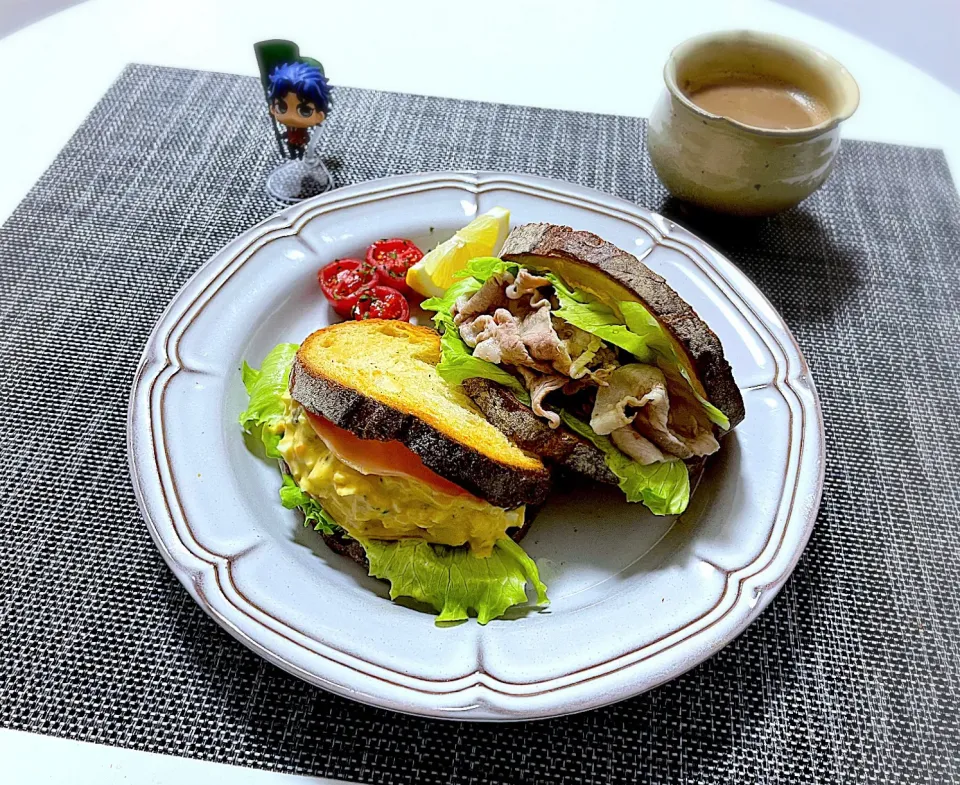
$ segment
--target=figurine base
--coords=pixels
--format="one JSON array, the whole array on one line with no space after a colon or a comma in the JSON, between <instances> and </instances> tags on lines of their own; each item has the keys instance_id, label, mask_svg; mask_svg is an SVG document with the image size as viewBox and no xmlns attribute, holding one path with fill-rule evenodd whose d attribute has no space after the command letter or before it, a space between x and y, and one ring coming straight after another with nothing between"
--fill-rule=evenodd
<instances>
[{"instance_id":1,"label":"figurine base","mask_svg":"<svg viewBox=\"0 0 960 785\"><path fill-rule=\"evenodd\" d=\"M283 206L292 205L330 190L334 187L332 175L320 159L314 161L294 160L280 166L269 175L266 182L266 190L270 197Z\"/></svg>"}]
</instances>

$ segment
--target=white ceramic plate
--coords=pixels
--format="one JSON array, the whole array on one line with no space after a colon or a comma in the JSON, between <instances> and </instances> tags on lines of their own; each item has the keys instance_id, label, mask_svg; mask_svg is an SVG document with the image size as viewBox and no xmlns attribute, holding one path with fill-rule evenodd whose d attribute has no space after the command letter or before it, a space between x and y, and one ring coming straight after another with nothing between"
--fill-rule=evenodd
<instances>
[{"instance_id":1,"label":"white ceramic plate","mask_svg":"<svg viewBox=\"0 0 960 785\"><path fill-rule=\"evenodd\" d=\"M810 535L822 489L823 437L820 409L810 374L792 335L768 301L731 262L672 222L623 200L554 180L494 173L436 173L390 178L341 189L284 211L238 237L205 265L184 287L154 329L135 379L129 412L128 443L132 480L147 524L167 563L198 603L230 633L261 656L313 684L360 701L396 710L442 718L485 720L534 719L585 710L641 693L684 672L720 649L756 618L788 577ZM677 519L654 518L639 505L627 505L618 490L558 494L547 504L524 542L550 589L549 609L489 623L437 628L433 617L387 601L385 585L333 552L278 503L278 470L247 451L236 420L246 401L238 370L243 357L256 366L273 344L298 341L333 318L316 285L316 269L332 259L360 254L375 238L404 235L429 248L481 212L498 205L511 209L513 225L540 220L592 231L637 256L667 279L719 335L745 400L747 416L709 467L687 513Z\"/></svg>"}]
</instances>

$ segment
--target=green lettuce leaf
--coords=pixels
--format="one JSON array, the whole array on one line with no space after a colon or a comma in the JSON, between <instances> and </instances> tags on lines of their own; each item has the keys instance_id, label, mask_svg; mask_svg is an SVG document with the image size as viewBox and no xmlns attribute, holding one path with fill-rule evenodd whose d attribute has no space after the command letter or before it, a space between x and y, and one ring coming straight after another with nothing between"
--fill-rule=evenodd
<instances>
[{"instance_id":1,"label":"green lettuce leaf","mask_svg":"<svg viewBox=\"0 0 960 785\"><path fill-rule=\"evenodd\" d=\"M282 505L288 509L300 509L304 516L304 525L312 525L315 531L320 531L327 534L334 534L342 529L336 522L322 507L318 501L300 489L293 477L288 474L283 474L283 480L279 493Z\"/></svg>"},{"instance_id":2,"label":"green lettuce leaf","mask_svg":"<svg viewBox=\"0 0 960 785\"><path fill-rule=\"evenodd\" d=\"M289 343L276 345L264 358L259 370L251 367L244 360L241 370L242 379L249 397L248 408L239 416L239 421L244 431L263 442L266 456L272 458L281 458L277 449L281 436L271 429L283 416L283 405L281 396L287 387L290 367L299 345Z\"/></svg>"},{"instance_id":3,"label":"green lettuce leaf","mask_svg":"<svg viewBox=\"0 0 960 785\"><path fill-rule=\"evenodd\" d=\"M546 588L540 579L536 563L515 543L505 536L495 544L492 556L478 559L467 548L436 545L414 540L387 541L377 540L361 541L369 561L369 575L391 582L390 598L409 597L432 606L439 612L437 622L465 621L472 610L481 625L503 615L511 607L526 602L526 583L531 583L535 589L539 605L548 604Z\"/></svg>"},{"instance_id":4,"label":"green lettuce leaf","mask_svg":"<svg viewBox=\"0 0 960 785\"><path fill-rule=\"evenodd\" d=\"M678 460L647 465L641 465L624 454L607 437L596 434L588 424L561 409L560 414L563 421L570 429L592 443L604 453L607 466L620 479L619 486L630 502L641 502L657 515L681 514L687 508L690 496L689 474L685 464Z\"/></svg>"},{"instance_id":5,"label":"green lettuce leaf","mask_svg":"<svg viewBox=\"0 0 960 785\"><path fill-rule=\"evenodd\" d=\"M658 355L679 367L679 362L672 342L663 327L641 303L625 301L617 304L623 316L627 327L631 333L640 337L650 349Z\"/></svg>"},{"instance_id":6,"label":"green lettuce leaf","mask_svg":"<svg viewBox=\"0 0 960 785\"><path fill-rule=\"evenodd\" d=\"M454 274L453 278L473 278L481 284L493 276L508 271L515 275L519 268L517 263L506 261L498 257L476 257L468 262L465 269Z\"/></svg>"},{"instance_id":7,"label":"green lettuce leaf","mask_svg":"<svg viewBox=\"0 0 960 785\"><path fill-rule=\"evenodd\" d=\"M623 323L623 319L616 314L613 309L599 302L589 302L584 294L570 289L551 272L545 275L553 284L560 307L553 315L573 325L633 354L640 362L651 362L656 358L646 336L634 333Z\"/></svg>"},{"instance_id":8,"label":"green lettuce leaf","mask_svg":"<svg viewBox=\"0 0 960 785\"><path fill-rule=\"evenodd\" d=\"M619 318L614 310L599 302L591 302L584 293L570 289L552 274L546 273L554 287L561 306L554 315L633 354L639 361L650 363L658 360L666 363L679 371L713 423L727 431L730 426L728 418L716 407L697 393L688 373L679 360L672 342L662 326L641 303L625 301L617 304L623 318Z\"/></svg>"},{"instance_id":9,"label":"green lettuce leaf","mask_svg":"<svg viewBox=\"0 0 960 785\"><path fill-rule=\"evenodd\" d=\"M725 431L730 429L730 424L729 419L723 412L697 393L695 388L686 370L681 366L679 366L680 372L689 385L694 395L703 407L709 420Z\"/></svg>"},{"instance_id":10,"label":"green lettuce leaf","mask_svg":"<svg viewBox=\"0 0 960 785\"><path fill-rule=\"evenodd\" d=\"M436 312L433 318L433 322L438 329L446 322L452 322L451 312L455 303L463 294L470 295L482 288L482 283L473 278L466 278L451 285L441 297L428 298L421 303L421 309Z\"/></svg>"}]
</instances>

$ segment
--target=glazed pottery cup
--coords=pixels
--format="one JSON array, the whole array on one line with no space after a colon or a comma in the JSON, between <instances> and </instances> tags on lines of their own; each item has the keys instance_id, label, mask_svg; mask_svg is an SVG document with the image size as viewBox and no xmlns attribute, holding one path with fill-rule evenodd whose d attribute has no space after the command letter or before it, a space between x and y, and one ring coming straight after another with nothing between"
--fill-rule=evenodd
<instances>
[{"instance_id":1,"label":"glazed pottery cup","mask_svg":"<svg viewBox=\"0 0 960 785\"><path fill-rule=\"evenodd\" d=\"M674 48L664 68L665 87L648 123L647 146L657 175L674 196L703 207L736 215L767 215L791 208L822 185L831 171L840 143L840 123L852 115L859 103L859 88L851 75L837 60L814 48L785 37L751 31L731 31L708 34L690 39ZM726 78L765 79L795 86L821 103L829 115L820 123L799 129L775 129L752 126L708 112L692 102L688 94L699 86Z\"/></svg>"}]
</instances>

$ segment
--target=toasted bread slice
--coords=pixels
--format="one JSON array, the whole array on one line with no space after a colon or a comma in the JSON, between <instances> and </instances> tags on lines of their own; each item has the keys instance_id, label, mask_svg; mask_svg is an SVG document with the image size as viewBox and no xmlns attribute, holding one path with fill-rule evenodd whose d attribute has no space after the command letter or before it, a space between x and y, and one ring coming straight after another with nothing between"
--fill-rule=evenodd
<instances>
[{"instance_id":1,"label":"toasted bread slice","mask_svg":"<svg viewBox=\"0 0 960 785\"><path fill-rule=\"evenodd\" d=\"M658 275L633 256L592 233L545 223L520 225L509 234L501 250L501 257L533 269L550 270L571 286L588 292L607 304L625 301L639 301L672 335L679 355L699 388L698 392L721 410L729 418L731 429L744 418L744 403L718 338L689 305Z\"/></svg>"},{"instance_id":2,"label":"toasted bread slice","mask_svg":"<svg viewBox=\"0 0 960 785\"><path fill-rule=\"evenodd\" d=\"M435 368L440 358L440 339L435 330L398 321L370 320L339 323L312 333L300 346L290 374L290 394L300 405L365 439L398 440L418 456L429 469L494 505L510 509L525 504L538 504L544 500L550 489L550 474L539 459L510 442L481 412L461 388L444 383Z\"/></svg>"}]
</instances>

